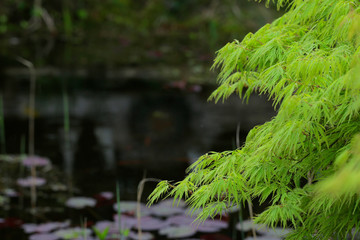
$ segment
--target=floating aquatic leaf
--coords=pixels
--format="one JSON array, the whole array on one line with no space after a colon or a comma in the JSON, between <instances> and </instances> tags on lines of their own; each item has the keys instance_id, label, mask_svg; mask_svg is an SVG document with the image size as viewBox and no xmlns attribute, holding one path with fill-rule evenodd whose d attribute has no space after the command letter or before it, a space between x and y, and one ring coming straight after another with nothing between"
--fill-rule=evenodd
<instances>
[{"instance_id":1,"label":"floating aquatic leaf","mask_svg":"<svg viewBox=\"0 0 360 240\"><path fill-rule=\"evenodd\" d=\"M71 208L80 209L87 207L94 207L96 204L96 200L92 198L86 197L72 197L67 200L65 204L66 206Z\"/></svg>"},{"instance_id":2,"label":"floating aquatic leaf","mask_svg":"<svg viewBox=\"0 0 360 240\"><path fill-rule=\"evenodd\" d=\"M76 228L71 228L58 230L54 232L55 235L61 238L66 239L72 239L70 240L82 238L84 236L88 237L91 235L92 231L89 229L85 228L75 227Z\"/></svg>"},{"instance_id":3,"label":"floating aquatic leaf","mask_svg":"<svg viewBox=\"0 0 360 240\"><path fill-rule=\"evenodd\" d=\"M17 197L18 195L18 191L17 193L14 189L8 188L7 188L4 190L4 194L9 197Z\"/></svg>"},{"instance_id":4,"label":"floating aquatic leaf","mask_svg":"<svg viewBox=\"0 0 360 240\"><path fill-rule=\"evenodd\" d=\"M150 214L160 217L167 217L178 214L184 214L186 210L184 208L172 206L162 205L157 204L159 205L152 206L149 210L150 212Z\"/></svg>"},{"instance_id":5,"label":"floating aquatic leaf","mask_svg":"<svg viewBox=\"0 0 360 240\"><path fill-rule=\"evenodd\" d=\"M255 228L255 230L263 229L267 230L266 229L265 225L257 224L256 224L251 220L244 220L244 221L237 223L236 228L236 229L240 231L244 231L244 232L252 230L252 228Z\"/></svg>"},{"instance_id":6,"label":"floating aquatic leaf","mask_svg":"<svg viewBox=\"0 0 360 240\"><path fill-rule=\"evenodd\" d=\"M37 186L41 186L45 184L46 182L47 181L43 178L35 177L37 178L32 177L28 177L26 178L20 178L17 180L17 184L20 186L25 187L29 187L33 185Z\"/></svg>"},{"instance_id":7,"label":"floating aquatic leaf","mask_svg":"<svg viewBox=\"0 0 360 240\"><path fill-rule=\"evenodd\" d=\"M214 220L210 219L206 220L203 222L199 222L195 221L197 217L192 217L188 215L176 215L178 216L173 216L168 218L166 221L169 225L181 226L182 225L190 225L194 227L197 231L202 232L217 232L222 230L220 229L226 228L228 227L228 223L224 221L218 220Z\"/></svg>"},{"instance_id":8,"label":"floating aquatic leaf","mask_svg":"<svg viewBox=\"0 0 360 240\"><path fill-rule=\"evenodd\" d=\"M277 228L259 228L257 231L262 234L267 236L280 237L280 238L283 237L293 231L292 229L286 228L281 228L275 227Z\"/></svg>"},{"instance_id":9,"label":"floating aquatic leaf","mask_svg":"<svg viewBox=\"0 0 360 240\"><path fill-rule=\"evenodd\" d=\"M26 223L22 225L22 227L25 233L31 233L36 232L37 228L37 224L30 223Z\"/></svg>"},{"instance_id":10,"label":"floating aquatic leaf","mask_svg":"<svg viewBox=\"0 0 360 240\"><path fill-rule=\"evenodd\" d=\"M140 219L141 227L142 230L149 231L158 230L164 228L168 226L168 224L167 222L154 217L146 216L147 217L143 217ZM138 227L138 225L135 226Z\"/></svg>"},{"instance_id":11,"label":"floating aquatic leaf","mask_svg":"<svg viewBox=\"0 0 360 240\"><path fill-rule=\"evenodd\" d=\"M100 231L104 231L107 227L108 228L110 229L114 227L115 223L111 221L105 220L101 221L96 222L96 223L93 227L98 230Z\"/></svg>"},{"instance_id":12,"label":"floating aquatic leaf","mask_svg":"<svg viewBox=\"0 0 360 240\"><path fill-rule=\"evenodd\" d=\"M194 222L196 218L186 215L175 215L177 216L172 216L168 218L167 218L166 222L170 225L190 225Z\"/></svg>"},{"instance_id":13,"label":"floating aquatic leaf","mask_svg":"<svg viewBox=\"0 0 360 240\"><path fill-rule=\"evenodd\" d=\"M194 227L190 226L169 226L171 227L162 228L159 232L159 234L164 235L165 235L169 238L178 238L189 237L195 234L196 233L196 229Z\"/></svg>"},{"instance_id":14,"label":"floating aquatic leaf","mask_svg":"<svg viewBox=\"0 0 360 240\"><path fill-rule=\"evenodd\" d=\"M121 213L127 213L131 214L136 215L137 209L137 202L133 201L121 201L120 204L120 209ZM149 208L147 208L145 204L141 203L139 203L140 205L140 212L141 216L148 216L150 213ZM116 202L113 206L114 210L117 211L117 204Z\"/></svg>"},{"instance_id":15,"label":"floating aquatic leaf","mask_svg":"<svg viewBox=\"0 0 360 240\"><path fill-rule=\"evenodd\" d=\"M201 223L195 223L191 224L197 228L197 231L204 232L217 232L224 228L226 228L228 227L228 223L224 221L219 220L215 220L209 219Z\"/></svg>"},{"instance_id":16,"label":"floating aquatic leaf","mask_svg":"<svg viewBox=\"0 0 360 240\"><path fill-rule=\"evenodd\" d=\"M40 234L36 234L30 235L29 240L56 240L60 239L60 237L53 233L38 233Z\"/></svg>"},{"instance_id":17,"label":"floating aquatic leaf","mask_svg":"<svg viewBox=\"0 0 360 240\"><path fill-rule=\"evenodd\" d=\"M142 232L141 239L142 240L149 240L154 239L154 235L148 232ZM140 238L139 239L139 234L136 232L130 231L128 237L131 239L135 240L139 240Z\"/></svg>"},{"instance_id":18,"label":"floating aquatic leaf","mask_svg":"<svg viewBox=\"0 0 360 240\"><path fill-rule=\"evenodd\" d=\"M45 166L50 165L50 162L48 158L45 158L37 156L30 156L23 159L23 165L28 167L35 166Z\"/></svg>"},{"instance_id":19,"label":"floating aquatic leaf","mask_svg":"<svg viewBox=\"0 0 360 240\"><path fill-rule=\"evenodd\" d=\"M111 192L101 192L99 195L104 198L108 200L112 199L114 196L115 195Z\"/></svg>"},{"instance_id":20,"label":"floating aquatic leaf","mask_svg":"<svg viewBox=\"0 0 360 240\"><path fill-rule=\"evenodd\" d=\"M64 222L51 222L40 224L34 224L30 223L26 224L23 224L22 227L23 228L25 233L36 233L34 232L41 233L45 233L53 231L53 230L67 227L70 225L70 221L66 221Z\"/></svg>"},{"instance_id":21,"label":"floating aquatic leaf","mask_svg":"<svg viewBox=\"0 0 360 240\"><path fill-rule=\"evenodd\" d=\"M178 207L182 207L182 208L186 207L186 205L185 201L181 200L176 200L175 203L173 198L168 198L170 199L166 199L162 201L157 204L159 206L167 206L171 207L173 206Z\"/></svg>"},{"instance_id":22,"label":"floating aquatic leaf","mask_svg":"<svg viewBox=\"0 0 360 240\"><path fill-rule=\"evenodd\" d=\"M66 191L67 189L67 188L64 184L58 183L53 183L55 184L51 184L50 187L51 190L56 192L61 191Z\"/></svg>"},{"instance_id":23,"label":"floating aquatic leaf","mask_svg":"<svg viewBox=\"0 0 360 240\"><path fill-rule=\"evenodd\" d=\"M137 219L134 217L129 216L125 215L121 215L121 226L122 230L127 229L129 229L136 226L137 224ZM114 219L116 223L116 228L118 232L118 214L114 215Z\"/></svg>"}]
</instances>

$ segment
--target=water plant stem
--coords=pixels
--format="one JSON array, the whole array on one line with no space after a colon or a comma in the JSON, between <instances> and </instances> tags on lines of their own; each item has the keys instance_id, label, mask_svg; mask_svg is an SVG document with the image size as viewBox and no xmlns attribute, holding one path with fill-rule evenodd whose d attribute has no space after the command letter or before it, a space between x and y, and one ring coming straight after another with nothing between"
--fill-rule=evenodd
<instances>
[{"instance_id":1,"label":"water plant stem","mask_svg":"<svg viewBox=\"0 0 360 240\"><path fill-rule=\"evenodd\" d=\"M120 240L123 240L121 224L121 214L120 197L120 189L119 184L120 183L116 182L116 194L117 208L118 220L118 224Z\"/></svg>"},{"instance_id":2,"label":"water plant stem","mask_svg":"<svg viewBox=\"0 0 360 240\"><path fill-rule=\"evenodd\" d=\"M21 137L20 144L20 156L22 162L26 155L26 138L23 134ZM24 189L20 188L19 205L19 209L22 209L24 205L24 197L23 190ZM19 176L22 177L23 177L24 173L24 168L25 168L23 164L20 164Z\"/></svg>"},{"instance_id":3,"label":"water plant stem","mask_svg":"<svg viewBox=\"0 0 360 240\"><path fill-rule=\"evenodd\" d=\"M29 133L28 152L29 156L34 156L34 148L35 142L34 144L35 128L35 105L36 83L36 74L35 69L33 63L23 58L19 57L15 58L22 64L28 68L29 69L30 77L30 83L29 106ZM36 194L36 190L35 179L37 174L36 172L36 168L33 164L31 167L31 175L33 179L31 186L31 203L32 211L35 213L37 195Z\"/></svg>"},{"instance_id":4,"label":"water plant stem","mask_svg":"<svg viewBox=\"0 0 360 240\"><path fill-rule=\"evenodd\" d=\"M142 236L141 221L141 211L140 206L142 194L144 188L144 184L147 182L159 182L163 181L161 179L153 178L145 178L145 175L144 178L139 182L137 192L137 206L136 211L138 230L138 239L141 240L142 240Z\"/></svg>"},{"instance_id":5,"label":"water plant stem","mask_svg":"<svg viewBox=\"0 0 360 240\"><path fill-rule=\"evenodd\" d=\"M239 222L243 225L243 221L242 212L242 208L240 205L239 216ZM245 239L245 236L244 231L241 231L241 239L245 240L243 239ZM243 229L243 226L242 227L241 229Z\"/></svg>"},{"instance_id":6,"label":"water plant stem","mask_svg":"<svg viewBox=\"0 0 360 240\"><path fill-rule=\"evenodd\" d=\"M250 219L253 220L254 218L253 210L251 201L249 200L248 199L248 204ZM255 240L257 239L256 234L255 227L253 224L252 229L253 239Z\"/></svg>"},{"instance_id":7,"label":"water plant stem","mask_svg":"<svg viewBox=\"0 0 360 240\"><path fill-rule=\"evenodd\" d=\"M236 133L236 144L238 149L240 149L240 123L238 123ZM247 204L248 202L248 207L249 211L250 219L253 220L254 216L253 212L252 203L250 199L248 199ZM256 237L256 233L255 228L256 227L252 226L252 232L254 240L258 239Z\"/></svg>"},{"instance_id":8,"label":"water plant stem","mask_svg":"<svg viewBox=\"0 0 360 240\"><path fill-rule=\"evenodd\" d=\"M73 160L70 154L71 154L71 150L72 146L71 147L70 130L70 125L69 108L69 104L68 95L66 89L66 85L64 82L63 89L63 110L64 116L63 120L64 140L64 158L65 172L67 176L67 180L69 192L72 193L72 184L73 164Z\"/></svg>"}]
</instances>

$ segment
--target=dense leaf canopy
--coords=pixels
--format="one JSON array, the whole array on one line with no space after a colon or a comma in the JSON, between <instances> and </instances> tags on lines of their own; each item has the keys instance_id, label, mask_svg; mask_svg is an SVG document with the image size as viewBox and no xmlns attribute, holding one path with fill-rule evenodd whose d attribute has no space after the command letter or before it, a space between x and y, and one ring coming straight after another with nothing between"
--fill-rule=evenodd
<instances>
[{"instance_id":1,"label":"dense leaf canopy","mask_svg":"<svg viewBox=\"0 0 360 240\"><path fill-rule=\"evenodd\" d=\"M243 147L232 151L205 154L189 168L187 177L173 186L166 181L161 182L150 197L151 202L163 196L173 196L177 199L185 198L194 209L203 208L200 218L217 215L232 205L239 205L255 197L259 197L262 202L270 199L270 206L254 219L270 226L291 226L296 229L286 239L345 239L353 230L360 231L360 103L360 2L356 0L280 0L275 3L278 7L287 6L287 12L272 23L264 26L254 34L250 33L240 42L236 40L226 45L218 51L214 66L220 68L219 81L221 86L210 96L217 101L222 100L235 93L246 99L254 92L267 95L273 101L278 113L272 120L251 130Z\"/></svg>"}]
</instances>

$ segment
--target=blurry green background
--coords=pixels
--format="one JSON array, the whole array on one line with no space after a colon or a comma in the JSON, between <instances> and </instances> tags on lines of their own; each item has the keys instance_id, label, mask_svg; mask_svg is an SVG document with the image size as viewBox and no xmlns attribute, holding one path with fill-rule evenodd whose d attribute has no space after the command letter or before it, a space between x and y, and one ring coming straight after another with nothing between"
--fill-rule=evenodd
<instances>
[{"instance_id":1,"label":"blurry green background","mask_svg":"<svg viewBox=\"0 0 360 240\"><path fill-rule=\"evenodd\" d=\"M159 64L188 66L200 65L205 66L206 72L211 64L216 50L226 43L235 39L241 40L249 31L253 32L263 25L270 22L280 14L273 9L265 8L264 4L245 0L116 0L78 0L74 1L68 0L51 1L47 0L1 0L0 5L0 39L1 67L18 64L14 59L18 56L32 61L37 67L51 65L62 67L80 67L99 66L109 68L126 65L139 66Z\"/></svg>"}]
</instances>

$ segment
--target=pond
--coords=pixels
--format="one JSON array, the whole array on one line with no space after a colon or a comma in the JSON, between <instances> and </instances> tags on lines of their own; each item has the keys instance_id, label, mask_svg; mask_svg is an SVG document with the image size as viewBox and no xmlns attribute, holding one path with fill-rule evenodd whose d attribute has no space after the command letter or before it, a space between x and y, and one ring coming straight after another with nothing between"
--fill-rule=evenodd
<instances>
[{"instance_id":1,"label":"pond","mask_svg":"<svg viewBox=\"0 0 360 240\"><path fill-rule=\"evenodd\" d=\"M6 153L11 156L2 156L2 196L8 198L4 203L4 217L0 219L1 230L6 239L26 239L34 233L24 235L22 223L58 221L63 223L69 218L72 226L80 226L85 221L89 229L104 220L111 221L116 213L116 182L122 202L136 201L139 182L144 178L168 179L176 181L184 178L186 168L200 156L210 151L222 151L236 148L236 134L239 127L240 142L244 142L247 133L251 128L268 120L275 114L271 105L264 97L252 96L247 105L235 96L217 104L206 100L215 88L213 78L206 79L200 83L190 83L183 80L164 79L144 72L142 79L137 75L126 76L93 71L85 77L68 74L57 76L46 75L38 77L36 92L36 109L31 109L28 104L29 92L29 84L28 77L10 73L1 85L4 116ZM51 170L39 168L38 174L48 179L46 184L38 187L38 214L35 220L30 212L30 189L15 184L19 178L24 178L31 172L25 167L20 167L24 158L17 154L25 154L28 143L28 116L35 116L35 154L51 161ZM65 206L67 199L72 196L85 196L96 200L95 204L76 209ZM157 183L146 183L140 200L143 202ZM160 239L168 239L169 233L165 232ZM159 221L164 221L166 217L157 215ZM21 221L10 225L9 219ZM59 188L57 192L53 189L56 184ZM10 198L6 191L13 194ZM123 212L127 217L130 212ZM143 218L144 223L149 219ZM154 217L154 213L148 215Z\"/></svg>"}]
</instances>

